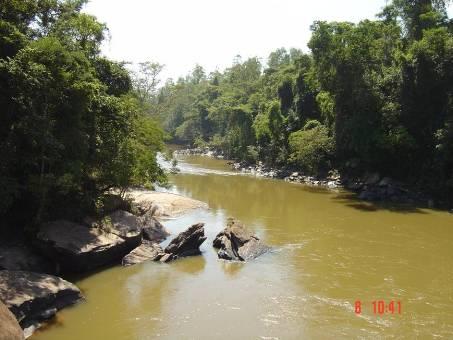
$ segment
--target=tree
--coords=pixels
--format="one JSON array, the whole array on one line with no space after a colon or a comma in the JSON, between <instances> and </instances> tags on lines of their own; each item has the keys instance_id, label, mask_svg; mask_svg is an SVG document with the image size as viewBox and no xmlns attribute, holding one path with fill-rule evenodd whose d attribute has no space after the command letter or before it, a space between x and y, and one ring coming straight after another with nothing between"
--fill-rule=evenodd
<instances>
[{"instance_id":1,"label":"tree","mask_svg":"<svg viewBox=\"0 0 453 340\"><path fill-rule=\"evenodd\" d=\"M145 103L151 100L156 93L157 87L160 82L159 76L165 66L161 64L154 62L147 61L139 63L139 72L135 74L134 80L134 84L135 90L141 102Z\"/></svg>"},{"instance_id":2,"label":"tree","mask_svg":"<svg viewBox=\"0 0 453 340\"><path fill-rule=\"evenodd\" d=\"M0 156L2 160L0 167L0 218L10 226L27 227L31 231L43 221L57 218L80 219L89 214L96 214L100 198L112 188L123 189L132 184L150 184L157 181L162 182L166 179L156 162L156 153L162 146L163 132L144 114L144 110L132 92L130 76L123 63L115 63L99 55L100 45L107 29L92 16L80 12L85 1L30 0L22 1L13 0L0 3L0 105L2 109L0 117Z\"/></svg>"},{"instance_id":3,"label":"tree","mask_svg":"<svg viewBox=\"0 0 453 340\"><path fill-rule=\"evenodd\" d=\"M290 154L290 161L304 169L311 174L318 174L329 169L330 167L330 162L333 155L334 148L333 139L328 134L328 129L317 121L315 119L307 122L302 130L293 133L289 136Z\"/></svg>"}]
</instances>

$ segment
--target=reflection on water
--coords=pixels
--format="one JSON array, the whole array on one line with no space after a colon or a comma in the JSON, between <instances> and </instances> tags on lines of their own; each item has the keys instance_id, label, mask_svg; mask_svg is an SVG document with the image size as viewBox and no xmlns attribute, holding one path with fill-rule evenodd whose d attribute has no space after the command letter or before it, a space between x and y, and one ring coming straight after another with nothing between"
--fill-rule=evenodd
<instances>
[{"instance_id":1,"label":"reflection on water","mask_svg":"<svg viewBox=\"0 0 453 340\"><path fill-rule=\"evenodd\" d=\"M348 193L247 176L232 176L225 162L203 157L190 156L179 162L179 166L193 169L172 177L172 190L209 203L210 211L197 211L176 220L165 221L174 235L196 222L205 222L208 240L201 247L204 256L187 258L169 264L149 263L125 268L115 267L76 281L86 294L87 301L60 313L58 326L51 326L35 335L32 339L225 339L378 338L382 337L413 338L453 338L453 253L451 249L453 234L453 214L404 206L376 205L359 201ZM228 216L239 218L274 248L271 252L247 264L220 261L211 246L213 238L224 226ZM402 314L374 315L372 304L373 300L402 301ZM357 316L354 311L355 300L362 300L362 313ZM198 171L198 166L210 169Z\"/></svg>"}]
</instances>

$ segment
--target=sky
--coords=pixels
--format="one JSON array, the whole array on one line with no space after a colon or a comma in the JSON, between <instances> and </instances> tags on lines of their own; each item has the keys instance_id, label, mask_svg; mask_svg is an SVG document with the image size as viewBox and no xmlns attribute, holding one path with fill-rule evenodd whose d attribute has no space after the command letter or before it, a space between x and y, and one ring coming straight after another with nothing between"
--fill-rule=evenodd
<instances>
[{"instance_id":1,"label":"sky","mask_svg":"<svg viewBox=\"0 0 453 340\"><path fill-rule=\"evenodd\" d=\"M222 70L231 65L234 57L240 54L243 59L258 56L264 63L270 52L281 47L289 48L293 47L308 51L307 44L311 35L310 26L315 20L357 22L365 18L373 19L385 4L386 0L129 0L125 1L99 0L90 0L84 11L94 15L108 26L110 38L104 43L103 54L114 60L136 63L144 61L153 61L166 65L162 74L162 79L171 78L176 79L189 73L196 64L203 66L208 73L217 69Z\"/></svg>"}]
</instances>

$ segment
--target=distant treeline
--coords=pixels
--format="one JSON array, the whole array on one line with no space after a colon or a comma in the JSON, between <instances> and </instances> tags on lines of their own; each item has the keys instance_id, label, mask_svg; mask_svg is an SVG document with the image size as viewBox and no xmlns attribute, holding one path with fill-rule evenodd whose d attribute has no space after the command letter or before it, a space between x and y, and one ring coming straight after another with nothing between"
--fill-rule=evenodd
<instances>
[{"instance_id":1,"label":"distant treeline","mask_svg":"<svg viewBox=\"0 0 453 340\"><path fill-rule=\"evenodd\" d=\"M213 72L207 76L201 67L197 66L190 75L175 82L169 80L153 98L152 113L159 117L174 141L199 146L209 146L221 150L229 157L250 162L263 161L269 165L292 166L313 174L318 174L334 167L344 172L359 174L368 171L377 171L446 197L453 197L453 23L446 13L447 1L415 0L395 0L379 13L376 21L364 20L357 24L345 22L316 22L311 26L312 36L308 44L311 54L305 54L298 50L279 49L271 53L265 66L256 57L244 61L239 57L223 72Z\"/></svg>"},{"instance_id":2,"label":"distant treeline","mask_svg":"<svg viewBox=\"0 0 453 340\"><path fill-rule=\"evenodd\" d=\"M132 184L146 184L165 179L163 172L157 165L155 155L162 148L163 132L145 111L141 97L134 87L134 82L123 64L110 61L100 55L100 46L108 29L92 16L80 12L87 0L1 0L0 5L0 226L25 227L31 230L43 221L56 218L77 218L96 213L102 204L102 196L112 188L123 189Z\"/></svg>"}]
</instances>

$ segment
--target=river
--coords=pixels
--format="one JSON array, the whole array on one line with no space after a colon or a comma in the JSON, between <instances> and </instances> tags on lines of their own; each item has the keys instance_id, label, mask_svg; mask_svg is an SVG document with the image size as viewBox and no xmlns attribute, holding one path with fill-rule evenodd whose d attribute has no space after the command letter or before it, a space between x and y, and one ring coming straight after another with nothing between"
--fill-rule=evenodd
<instances>
[{"instance_id":1,"label":"river","mask_svg":"<svg viewBox=\"0 0 453 340\"><path fill-rule=\"evenodd\" d=\"M196 211L181 218L163 222L174 235L195 222L205 222L208 240L202 246L202 256L183 259L167 264L150 262L126 268L113 267L76 281L88 300L60 312L54 322L34 335L31 340L170 339L298 339L453 338L453 215L435 210L378 205L357 201L354 196L340 190L335 191L232 173L224 161L198 156L187 156L179 161L182 173L172 176L170 190L209 203L209 211ZM274 249L250 263L228 263L218 259L211 245L214 237L225 225L229 216L238 218ZM372 301L384 301L385 305L376 302L376 314ZM360 309L356 310L356 301L360 301Z\"/></svg>"}]
</instances>

